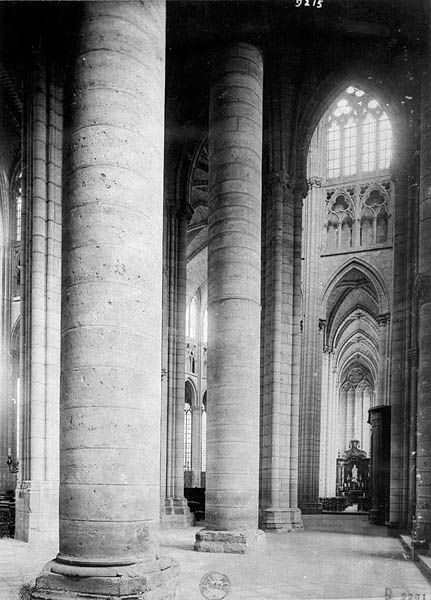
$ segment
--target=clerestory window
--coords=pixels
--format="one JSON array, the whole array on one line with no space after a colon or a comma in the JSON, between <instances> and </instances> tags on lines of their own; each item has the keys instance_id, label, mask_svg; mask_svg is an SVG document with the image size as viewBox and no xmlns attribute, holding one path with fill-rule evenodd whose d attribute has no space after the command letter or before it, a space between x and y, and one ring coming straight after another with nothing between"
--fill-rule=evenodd
<instances>
[{"instance_id":1,"label":"clerestory window","mask_svg":"<svg viewBox=\"0 0 431 600\"><path fill-rule=\"evenodd\" d=\"M349 86L337 100L329 111L327 123L326 141L327 155L327 179L337 179L343 177L350 177L361 174L378 174L388 169L390 163L393 139L391 126L387 115L378 101L368 96L364 91L353 86Z\"/></svg>"}]
</instances>

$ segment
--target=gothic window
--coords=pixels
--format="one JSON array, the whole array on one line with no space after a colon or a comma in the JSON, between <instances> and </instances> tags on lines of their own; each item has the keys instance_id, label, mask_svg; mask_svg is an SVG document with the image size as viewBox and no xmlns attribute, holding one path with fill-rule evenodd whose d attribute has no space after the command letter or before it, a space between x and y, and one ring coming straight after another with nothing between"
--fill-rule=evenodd
<instances>
[{"instance_id":1,"label":"gothic window","mask_svg":"<svg viewBox=\"0 0 431 600\"><path fill-rule=\"evenodd\" d=\"M350 85L334 103L329 111L328 115L326 139L327 157L327 178L331 179L343 177L352 177L358 173L369 174L376 174L389 168L392 146L392 130L388 117L377 100L370 98L364 91Z\"/></svg>"},{"instance_id":2,"label":"gothic window","mask_svg":"<svg viewBox=\"0 0 431 600\"><path fill-rule=\"evenodd\" d=\"M192 416L191 407L189 403L185 401L184 410L184 471L191 471L191 446Z\"/></svg>"},{"instance_id":3,"label":"gothic window","mask_svg":"<svg viewBox=\"0 0 431 600\"><path fill-rule=\"evenodd\" d=\"M387 192L382 185L368 191L368 186L364 186L365 194L362 207L361 224L361 231L360 240L361 246L368 246L375 243L381 244L388 242L389 216L389 210L388 206L389 200Z\"/></svg>"},{"instance_id":4,"label":"gothic window","mask_svg":"<svg viewBox=\"0 0 431 600\"><path fill-rule=\"evenodd\" d=\"M15 213L15 241L20 243L21 239L21 223L22 201L22 177L21 172L18 172L14 186L14 191Z\"/></svg>"},{"instance_id":5,"label":"gothic window","mask_svg":"<svg viewBox=\"0 0 431 600\"><path fill-rule=\"evenodd\" d=\"M352 217L348 214L346 214L343 219L341 230L341 234L340 247L344 249L350 248L352 245L352 239L353 221Z\"/></svg>"},{"instance_id":6,"label":"gothic window","mask_svg":"<svg viewBox=\"0 0 431 600\"><path fill-rule=\"evenodd\" d=\"M388 215L385 208L381 208L377 216L376 223L376 243L386 243L388 236Z\"/></svg>"},{"instance_id":7,"label":"gothic window","mask_svg":"<svg viewBox=\"0 0 431 600\"><path fill-rule=\"evenodd\" d=\"M332 251L342 249L347 249L351 247L353 242L353 206L350 199L343 194L338 194L329 204L329 212L327 224L327 251Z\"/></svg>"},{"instance_id":8,"label":"gothic window","mask_svg":"<svg viewBox=\"0 0 431 600\"><path fill-rule=\"evenodd\" d=\"M328 219L327 230L327 252L335 251L338 246L338 233L339 221L338 217L334 214L330 214Z\"/></svg>"},{"instance_id":9,"label":"gothic window","mask_svg":"<svg viewBox=\"0 0 431 600\"><path fill-rule=\"evenodd\" d=\"M366 209L363 213L361 220L360 240L361 246L367 246L373 243L373 222L374 220L373 213L370 209Z\"/></svg>"},{"instance_id":10,"label":"gothic window","mask_svg":"<svg viewBox=\"0 0 431 600\"><path fill-rule=\"evenodd\" d=\"M208 320L208 315L207 308L205 308L203 315L202 335L202 339L203 343L206 343L207 341Z\"/></svg>"},{"instance_id":11,"label":"gothic window","mask_svg":"<svg viewBox=\"0 0 431 600\"><path fill-rule=\"evenodd\" d=\"M21 249L22 219L21 215L22 211L22 175L20 170L18 169L13 180L12 189L12 203L14 214L14 230L13 237L14 241L13 256L13 278L12 295L16 298L20 296L21 262Z\"/></svg>"},{"instance_id":12,"label":"gothic window","mask_svg":"<svg viewBox=\"0 0 431 600\"><path fill-rule=\"evenodd\" d=\"M196 339L197 335L197 300L196 296L193 296L189 303L187 307L186 314L186 336L190 338Z\"/></svg>"},{"instance_id":13,"label":"gothic window","mask_svg":"<svg viewBox=\"0 0 431 600\"><path fill-rule=\"evenodd\" d=\"M196 346L189 343L187 343L186 346L186 372L191 373L196 373L196 360L195 356Z\"/></svg>"}]
</instances>

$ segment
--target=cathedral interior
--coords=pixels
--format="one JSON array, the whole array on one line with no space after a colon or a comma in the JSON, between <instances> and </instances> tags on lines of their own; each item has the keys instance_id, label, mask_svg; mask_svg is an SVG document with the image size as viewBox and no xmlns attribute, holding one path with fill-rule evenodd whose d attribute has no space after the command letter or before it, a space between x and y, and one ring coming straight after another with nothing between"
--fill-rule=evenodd
<instances>
[{"instance_id":1,"label":"cathedral interior","mask_svg":"<svg viewBox=\"0 0 431 600\"><path fill-rule=\"evenodd\" d=\"M158 555L156 537L172 529L194 527L194 552L251 554L277 534L303 535L304 518L359 513L392 536L409 535L412 553L428 557L431 538L431 87L430 8L428 0L115 0L106 2L1 2L0 7L0 288L0 534L31 544L39 539L51 540L53 551L32 592L32 598L174 598L181 563Z\"/></svg>"}]
</instances>

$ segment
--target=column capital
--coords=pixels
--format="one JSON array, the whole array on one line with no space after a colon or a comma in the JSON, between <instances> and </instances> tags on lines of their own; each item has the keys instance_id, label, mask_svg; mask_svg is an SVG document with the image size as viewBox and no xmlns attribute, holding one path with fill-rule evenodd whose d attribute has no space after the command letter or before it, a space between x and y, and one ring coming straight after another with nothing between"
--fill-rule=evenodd
<instances>
[{"instance_id":1,"label":"column capital","mask_svg":"<svg viewBox=\"0 0 431 600\"><path fill-rule=\"evenodd\" d=\"M312 187L321 188L322 186L322 178L317 176L310 176L307 181L309 188L314 188Z\"/></svg>"},{"instance_id":2,"label":"column capital","mask_svg":"<svg viewBox=\"0 0 431 600\"><path fill-rule=\"evenodd\" d=\"M296 178L288 173L289 172L281 170L279 171L273 171L266 174L263 178L263 182L265 193L272 193L274 189L279 187L283 188L283 191L293 191L296 182Z\"/></svg>"},{"instance_id":3,"label":"column capital","mask_svg":"<svg viewBox=\"0 0 431 600\"><path fill-rule=\"evenodd\" d=\"M390 312L386 313L379 314L377 318L379 325L385 325L389 324L390 320Z\"/></svg>"}]
</instances>

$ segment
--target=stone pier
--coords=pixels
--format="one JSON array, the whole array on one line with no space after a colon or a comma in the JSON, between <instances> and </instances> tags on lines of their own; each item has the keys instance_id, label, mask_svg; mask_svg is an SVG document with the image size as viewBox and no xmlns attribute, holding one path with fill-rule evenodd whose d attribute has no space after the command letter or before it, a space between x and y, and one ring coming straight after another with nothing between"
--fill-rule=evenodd
<instances>
[{"instance_id":1,"label":"stone pier","mask_svg":"<svg viewBox=\"0 0 431 600\"><path fill-rule=\"evenodd\" d=\"M159 518L161 313L163 159L165 7L163 1L146 2L88 2L83 5L65 105L65 162L64 166L62 288L62 351L60 457L60 552L38 578L32 598L174 598L178 572L177 564L159 556L151 530Z\"/></svg>"},{"instance_id":2,"label":"stone pier","mask_svg":"<svg viewBox=\"0 0 431 600\"><path fill-rule=\"evenodd\" d=\"M430 426L431 418L431 406L430 402L431 386L431 228L431 86L430 80L431 63L428 57L428 67L423 79L422 100L421 145L419 220L419 261L417 286L418 298L418 340L417 407L416 460L416 518L414 524L413 538L416 545L429 547L431 540L431 430Z\"/></svg>"},{"instance_id":3,"label":"stone pier","mask_svg":"<svg viewBox=\"0 0 431 600\"><path fill-rule=\"evenodd\" d=\"M262 89L263 69L260 51L247 43L238 43L217 56L210 98L209 154L208 261L208 388L206 506L206 528L196 534L195 550L202 551L242 553L254 548L263 535L258 529L259 437L260 295L262 119Z\"/></svg>"}]
</instances>

